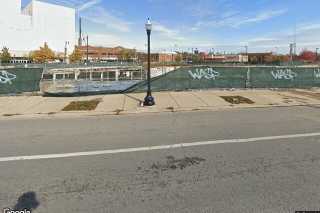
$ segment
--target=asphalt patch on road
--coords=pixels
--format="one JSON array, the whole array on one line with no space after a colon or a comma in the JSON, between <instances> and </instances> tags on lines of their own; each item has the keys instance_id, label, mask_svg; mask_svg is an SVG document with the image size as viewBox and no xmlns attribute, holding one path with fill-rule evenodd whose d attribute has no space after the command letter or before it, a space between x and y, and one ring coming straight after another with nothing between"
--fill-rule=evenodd
<instances>
[{"instance_id":1,"label":"asphalt patch on road","mask_svg":"<svg viewBox=\"0 0 320 213\"><path fill-rule=\"evenodd\" d=\"M171 176L178 172L188 168L194 168L207 160L199 157L186 157L177 159L173 156L167 156L163 161L145 165L146 166L141 166L137 167L138 176L137 177L144 187L146 191L151 191L156 188L160 188L162 189L170 186L173 184L182 184L185 182L182 178L177 180Z\"/></svg>"},{"instance_id":2,"label":"asphalt patch on road","mask_svg":"<svg viewBox=\"0 0 320 213\"><path fill-rule=\"evenodd\" d=\"M150 168L151 171L159 171L164 172L162 171L176 170L180 169L181 170L185 169L185 168L200 164L200 163L205 161L205 159L198 157L186 157L179 159L175 159L175 157L173 156L167 156L165 162L157 162L152 164Z\"/></svg>"}]
</instances>

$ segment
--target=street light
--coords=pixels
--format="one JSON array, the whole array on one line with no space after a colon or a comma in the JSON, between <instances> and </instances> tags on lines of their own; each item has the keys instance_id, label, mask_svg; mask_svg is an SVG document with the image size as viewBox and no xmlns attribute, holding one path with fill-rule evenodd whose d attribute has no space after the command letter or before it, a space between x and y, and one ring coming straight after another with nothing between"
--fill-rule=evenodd
<instances>
[{"instance_id":1,"label":"street light","mask_svg":"<svg viewBox=\"0 0 320 213\"><path fill-rule=\"evenodd\" d=\"M151 79L150 62L150 37L152 29L152 24L149 18L148 19L145 25L145 27L147 32L148 42L148 64L147 77L147 81L148 85L147 94L144 100L144 106L151 106L155 105L155 102L153 96L152 98L151 89Z\"/></svg>"},{"instance_id":2,"label":"street light","mask_svg":"<svg viewBox=\"0 0 320 213\"><path fill-rule=\"evenodd\" d=\"M83 37L83 41L87 42L86 43L86 63L90 62L89 61L89 47L88 34L84 39Z\"/></svg>"},{"instance_id":3,"label":"street light","mask_svg":"<svg viewBox=\"0 0 320 213\"><path fill-rule=\"evenodd\" d=\"M66 41L65 43L65 47L64 58L64 62L67 63L67 48L69 44L69 41Z\"/></svg>"},{"instance_id":4,"label":"street light","mask_svg":"<svg viewBox=\"0 0 320 213\"><path fill-rule=\"evenodd\" d=\"M248 55L248 45L244 46L245 50L245 54Z\"/></svg>"}]
</instances>

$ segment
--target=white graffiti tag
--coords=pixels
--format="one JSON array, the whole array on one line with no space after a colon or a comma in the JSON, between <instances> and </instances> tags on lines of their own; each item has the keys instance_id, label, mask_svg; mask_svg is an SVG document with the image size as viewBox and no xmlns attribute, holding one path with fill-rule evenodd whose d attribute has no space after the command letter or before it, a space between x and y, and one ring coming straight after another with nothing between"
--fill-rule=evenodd
<instances>
[{"instance_id":1,"label":"white graffiti tag","mask_svg":"<svg viewBox=\"0 0 320 213\"><path fill-rule=\"evenodd\" d=\"M283 79L286 80L292 80L297 77L297 73L294 72L290 69L279 69L275 71L271 71L271 73L274 79L279 80Z\"/></svg>"},{"instance_id":2,"label":"white graffiti tag","mask_svg":"<svg viewBox=\"0 0 320 213\"><path fill-rule=\"evenodd\" d=\"M314 74L315 78L320 78L320 69L319 68L316 70L314 70Z\"/></svg>"},{"instance_id":3,"label":"white graffiti tag","mask_svg":"<svg viewBox=\"0 0 320 213\"><path fill-rule=\"evenodd\" d=\"M193 79L196 79L201 80L203 78L210 80L211 79L215 80L216 78L220 76L220 73L212 68L207 68L203 69L196 69L194 72L190 70L189 73Z\"/></svg>"},{"instance_id":4,"label":"white graffiti tag","mask_svg":"<svg viewBox=\"0 0 320 213\"><path fill-rule=\"evenodd\" d=\"M13 74L8 72L5 70L1 71L0 72L0 83L3 84L12 84L12 80L16 79L16 75Z\"/></svg>"}]
</instances>

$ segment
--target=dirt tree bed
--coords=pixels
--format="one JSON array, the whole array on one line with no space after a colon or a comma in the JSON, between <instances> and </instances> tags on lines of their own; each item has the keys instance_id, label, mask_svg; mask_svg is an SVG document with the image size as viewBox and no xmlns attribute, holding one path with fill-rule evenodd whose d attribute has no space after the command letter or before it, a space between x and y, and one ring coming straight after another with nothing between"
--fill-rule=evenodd
<instances>
[{"instance_id":1,"label":"dirt tree bed","mask_svg":"<svg viewBox=\"0 0 320 213\"><path fill-rule=\"evenodd\" d=\"M98 105L102 100L100 99L92 99L94 100L82 101L73 101L71 102L66 106L61 110L63 111L90 111L95 110Z\"/></svg>"},{"instance_id":2,"label":"dirt tree bed","mask_svg":"<svg viewBox=\"0 0 320 213\"><path fill-rule=\"evenodd\" d=\"M255 103L251 100L245 97L239 96L219 96L223 99L228 102L232 104L253 104Z\"/></svg>"}]
</instances>

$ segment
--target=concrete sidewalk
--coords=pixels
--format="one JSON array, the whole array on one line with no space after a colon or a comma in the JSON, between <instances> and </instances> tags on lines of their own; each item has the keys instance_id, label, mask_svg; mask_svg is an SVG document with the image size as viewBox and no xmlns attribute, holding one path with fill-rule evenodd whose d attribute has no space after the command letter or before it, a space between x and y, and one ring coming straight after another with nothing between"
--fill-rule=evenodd
<instances>
[{"instance_id":1,"label":"concrete sidewalk","mask_svg":"<svg viewBox=\"0 0 320 213\"><path fill-rule=\"evenodd\" d=\"M141 103L145 95L144 93L105 95L78 97L48 97L34 96L0 97L0 118L23 116L21 115L34 117L42 115L48 116L67 115L81 115L86 114L90 115L107 114L115 115L120 114L145 113L152 112L192 111L199 110L217 110L235 108L262 107L281 106L312 105L320 105L320 89L312 90L288 90L284 91L268 90L217 90L195 91L173 92L158 92L152 93L156 101L156 105L152 107L141 107ZM72 101L79 101L96 99L101 97L102 101L94 111L89 111L63 112L62 109ZM252 100L255 104L231 104L220 97L222 96L241 96Z\"/></svg>"}]
</instances>

